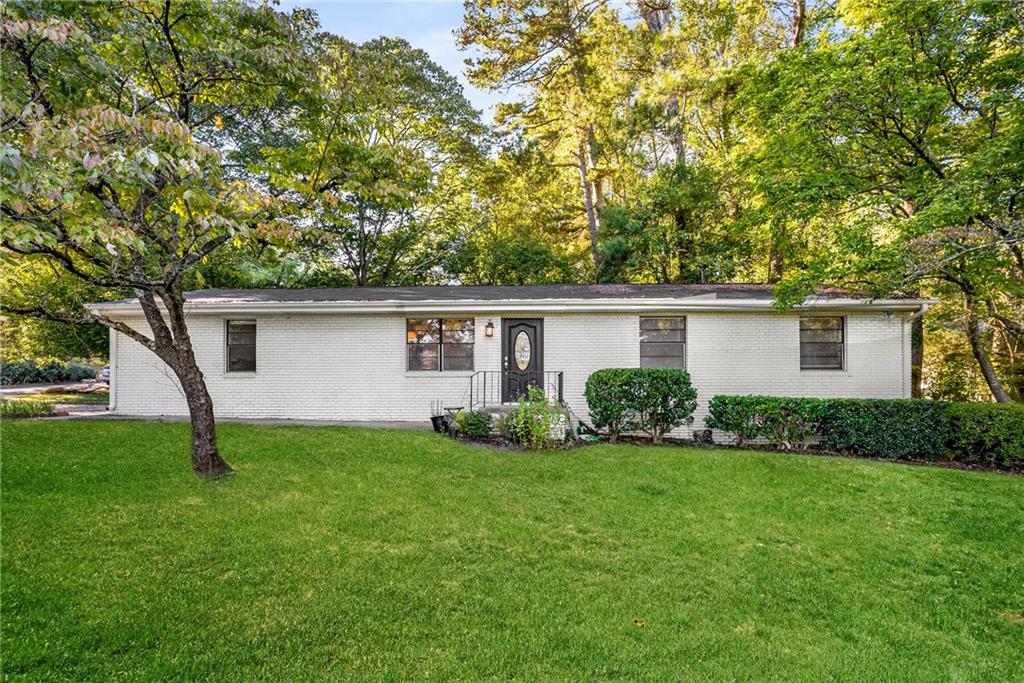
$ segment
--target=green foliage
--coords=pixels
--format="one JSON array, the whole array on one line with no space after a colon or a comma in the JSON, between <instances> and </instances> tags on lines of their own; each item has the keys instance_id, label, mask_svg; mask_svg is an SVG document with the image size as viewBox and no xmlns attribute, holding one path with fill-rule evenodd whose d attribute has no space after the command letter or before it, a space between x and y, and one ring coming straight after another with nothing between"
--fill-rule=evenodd
<instances>
[{"instance_id":1,"label":"green foliage","mask_svg":"<svg viewBox=\"0 0 1024 683\"><path fill-rule=\"evenodd\" d=\"M537 387L530 387L526 396L520 397L515 408L504 416L499 426L504 437L528 450L538 450L552 447L557 444L551 437L560 420L565 420L565 412L559 407L550 405L543 390Z\"/></svg>"},{"instance_id":2,"label":"green foliage","mask_svg":"<svg viewBox=\"0 0 1024 683\"><path fill-rule=\"evenodd\" d=\"M828 399L821 427L822 446L841 452L848 452L867 457L934 459L941 458L945 453L951 425L943 403L918 400L847 399Z\"/></svg>"},{"instance_id":3,"label":"green foliage","mask_svg":"<svg viewBox=\"0 0 1024 683\"><path fill-rule=\"evenodd\" d=\"M635 429L635 422L632 410L633 388L632 380L634 376L632 368L608 368L596 371L587 378L584 393L587 402L590 419L594 427L607 433L614 443L620 435Z\"/></svg>"},{"instance_id":4,"label":"green foliage","mask_svg":"<svg viewBox=\"0 0 1024 683\"><path fill-rule=\"evenodd\" d=\"M473 411L461 410L456 415L455 421L458 431L468 437L475 438L488 436L491 432L493 419L490 413L483 411Z\"/></svg>"},{"instance_id":5,"label":"green foliage","mask_svg":"<svg viewBox=\"0 0 1024 683\"><path fill-rule=\"evenodd\" d=\"M845 399L818 399L760 396L734 396L716 395L709 403L706 427L735 434L739 444L762 438L768 445L789 448L799 444L808 445L811 438L817 438L820 446L825 449L868 457L933 460L949 459L970 464L979 463L1006 469L1020 469L1024 464L1024 406L977 403L951 403L921 400Z\"/></svg>"},{"instance_id":6,"label":"green foliage","mask_svg":"<svg viewBox=\"0 0 1024 683\"><path fill-rule=\"evenodd\" d=\"M28 401L5 399L0 399L0 415L7 417L40 417L52 415L54 413L54 402L32 401Z\"/></svg>"},{"instance_id":7,"label":"green foliage","mask_svg":"<svg viewBox=\"0 0 1024 683\"><path fill-rule=\"evenodd\" d=\"M92 367L75 361L66 362L55 358L40 358L34 359L7 361L0 363L0 384L8 385L38 383L73 382L94 378L96 373Z\"/></svg>"},{"instance_id":8,"label":"green foliage","mask_svg":"<svg viewBox=\"0 0 1024 683\"><path fill-rule=\"evenodd\" d=\"M289 192L296 223L302 227L298 249L313 271L342 271L350 284L383 286L426 279L444 258L451 242L464 238L466 228L454 214L465 191L467 167L480 161L484 128L454 76L444 71L423 51L398 38L379 38L357 46L334 36L321 36L315 59L323 65L307 88L292 124L292 136L281 141L285 144L266 148L266 168L273 183Z\"/></svg>"},{"instance_id":9,"label":"green foliage","mask_svg":"<svg viewBox=\"0 0 1024 683\"><path fill-rule=\"evenodd\" d=\"M951 425L949 444L949 457L958 461L970 463L981 463L1002 468L1024 469L1024 405L1015 405L952 403L945 409Z\"/></svg>"},{"instance_id":10,"label":"green foliage","mask_svg":"<svg viewBox=\"0 0 1024 683\"><path fill-rule=\"evenodd\" d=\"M808 446L810 438L818 434L828 401L818 399L763 396L739 396L715 395L709 403L708 414L705 423L707 427L736 434L738 446L756 439L763 439L769 444L789 449Z\"/></svg>"},{"instance_id":11,"label":"green foliage","mask_svg":"<svg viewBox=\"0 0 1024 683\"><path fill-rule=\"evenodd\" d=\"M660 443L666 433L691 421L696 405L697 392L692 386L689 374L684 370L644 368L611 368L596 371L588 377L585 389L589 412L596 428L605 429L613 440L620 434L631 431L640 431L650 436L655 443Z\"/></svg>"}]
</instances>

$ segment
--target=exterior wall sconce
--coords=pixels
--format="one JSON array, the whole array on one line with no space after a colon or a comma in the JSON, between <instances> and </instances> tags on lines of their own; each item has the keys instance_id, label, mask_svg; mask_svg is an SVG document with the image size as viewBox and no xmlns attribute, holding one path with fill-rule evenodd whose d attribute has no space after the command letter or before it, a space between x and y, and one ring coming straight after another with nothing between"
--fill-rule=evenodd
<instances>
[{"instance_id":1,"label":"exterior wall sconce","mask_svg":"<svg viewBox=\"0 0 1024 683\"><path fill-rule=\"evenodd\" d=\"M485 326L484 330L485 336L489 338L494 336L494 325L492 321L488 321Z\"/></svg>"}]
</instances>

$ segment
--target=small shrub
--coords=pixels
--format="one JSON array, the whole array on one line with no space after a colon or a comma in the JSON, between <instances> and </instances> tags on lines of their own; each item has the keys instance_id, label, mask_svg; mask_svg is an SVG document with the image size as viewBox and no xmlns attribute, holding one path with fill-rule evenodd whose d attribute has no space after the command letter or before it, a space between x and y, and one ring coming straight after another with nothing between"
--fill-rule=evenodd
<instances>
[{"instance_id":1,"label":"small shrub","mask_svg":"<svg viewBox=\"0 0 1024 683\"><path fill-rule=\"evenodd\" d=\"M867 457L937 459L946 454L950 426L945 403L923 400L901 399L894 400L878 399L828 399L822 420L821 429L822 444L828 449Z\"/></svg>"},{"instance_id":2,"label":"small shrub","mask_svg":"<svg viewBox=\"0 0 1024 683\"><path fill-rule=\"evenodd\" d=\"M492 423L492 415L484 411L467 411L463 410L458 412L456 416L456 423L458 431L472 438L477 438L487 436L491 433Z\"/></svg>"},{"instance_id":3,"label":"small shrub","mask_svg":"<svg viewBox=\"0 0 1024 683\"><path fill-rule=\"evenodd\" d=\"M51 415L54 409L55 402L19 400L16 399L0 401L0 415L7 417L39 417Z\"/></svg>"},{"instance_id":4,"label":"small shrub","mask_svg":"<svg viewBox=\"0 0 1024 683\"><path fill-rule=\"evenodd\" d=\"M96 372L92 367L72 361L68 364L67 381L78 382L88 379L92 379L96 377Z\"/></svg>"},{"instance_id":5,"label":"small shrub","mask_svg":"<svg viewBox=\"0 0 1024 683\"><path fill-rule=\"evenodd\" d=\"M605 430L613 441L622 433L629 431L641 431L650 436L655 443L660 443L666 433L691 421L696 405L697 392L692 386L689 374L683 370L644 368L612 368L597 371L588 377L585 393L591 418L596 428Z\"/></svg>"},{"instance_id":6,"label":"small shrub","mask_svg":"<svg viewBox=\"0 0 1024 683\"><path fill-rule=\"evenodd\" d=\"M996 467L1017 469L1024 468L1024 405L969 403L952 403L946 405L951 429L949 448L949 457L958 461L970 463L983 463Z\"/></svg>"},{"instance_id":7,"label":"small shrub","mask_svg":"<svg viewBox=\"0 0 1024 683\"><path fill-rule=\"evenodd\" d=\"M519 399L515 408L502 419L500 425L503 436L513 442L529 450L537 450L549 447L553 444L552 433L560 420L564 420L564 411L557 407L549 405L543 390L532 386L526 396Z\"/></svg>"}]
</instances>

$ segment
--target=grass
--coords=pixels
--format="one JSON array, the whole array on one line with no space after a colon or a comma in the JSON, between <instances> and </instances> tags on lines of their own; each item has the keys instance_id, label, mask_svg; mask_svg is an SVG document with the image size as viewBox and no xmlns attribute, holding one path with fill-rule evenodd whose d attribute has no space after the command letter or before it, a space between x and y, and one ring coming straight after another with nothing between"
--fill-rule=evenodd
<instances>
[{"instance_id":1,"label":"grass","mask_svg":"<svg viewBox=\"0 0 1024 683\"><path fill-rule=\"evenodd\" d=\"M1024 477L821 457L667 447L597 446L567 452L516 454L465 446L430 433L334 428L220 426L222 450L239 474L223 482L200 482L188 471L185 424L23 421L3 423L2 664L4 676L72 680L183 680L462 679L835 680L1006 680L1024 676Z\"/></svg>"}]
</instances>

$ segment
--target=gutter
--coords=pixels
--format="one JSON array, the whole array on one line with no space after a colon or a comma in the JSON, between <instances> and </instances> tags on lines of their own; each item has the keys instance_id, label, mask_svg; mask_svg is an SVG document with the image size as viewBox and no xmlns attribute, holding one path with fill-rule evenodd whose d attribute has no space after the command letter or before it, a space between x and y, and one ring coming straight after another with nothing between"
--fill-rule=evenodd
<instances>
[{"instance_id":1,"label":"gutter","mask_svg":"<svg viewBox=\"0 0 1024 683\"><path fill-rule=\"evenodd\" d=\"M185 309L189 315L330 314L433 313L440 311L501 313L514 312L577 313L598 312L775 312L773 301L746 299L675 298L671 299L561 299L539 300L471 300L369 301L223 302L186 302ZM789 310L796 311L870 311L915 312L920 315L938 300L927 299L827 299L813 298ZM86 308L94 313L108 315L136 315L142 312L136 301L87 304Z\"/></svg>"}]
</instances>

